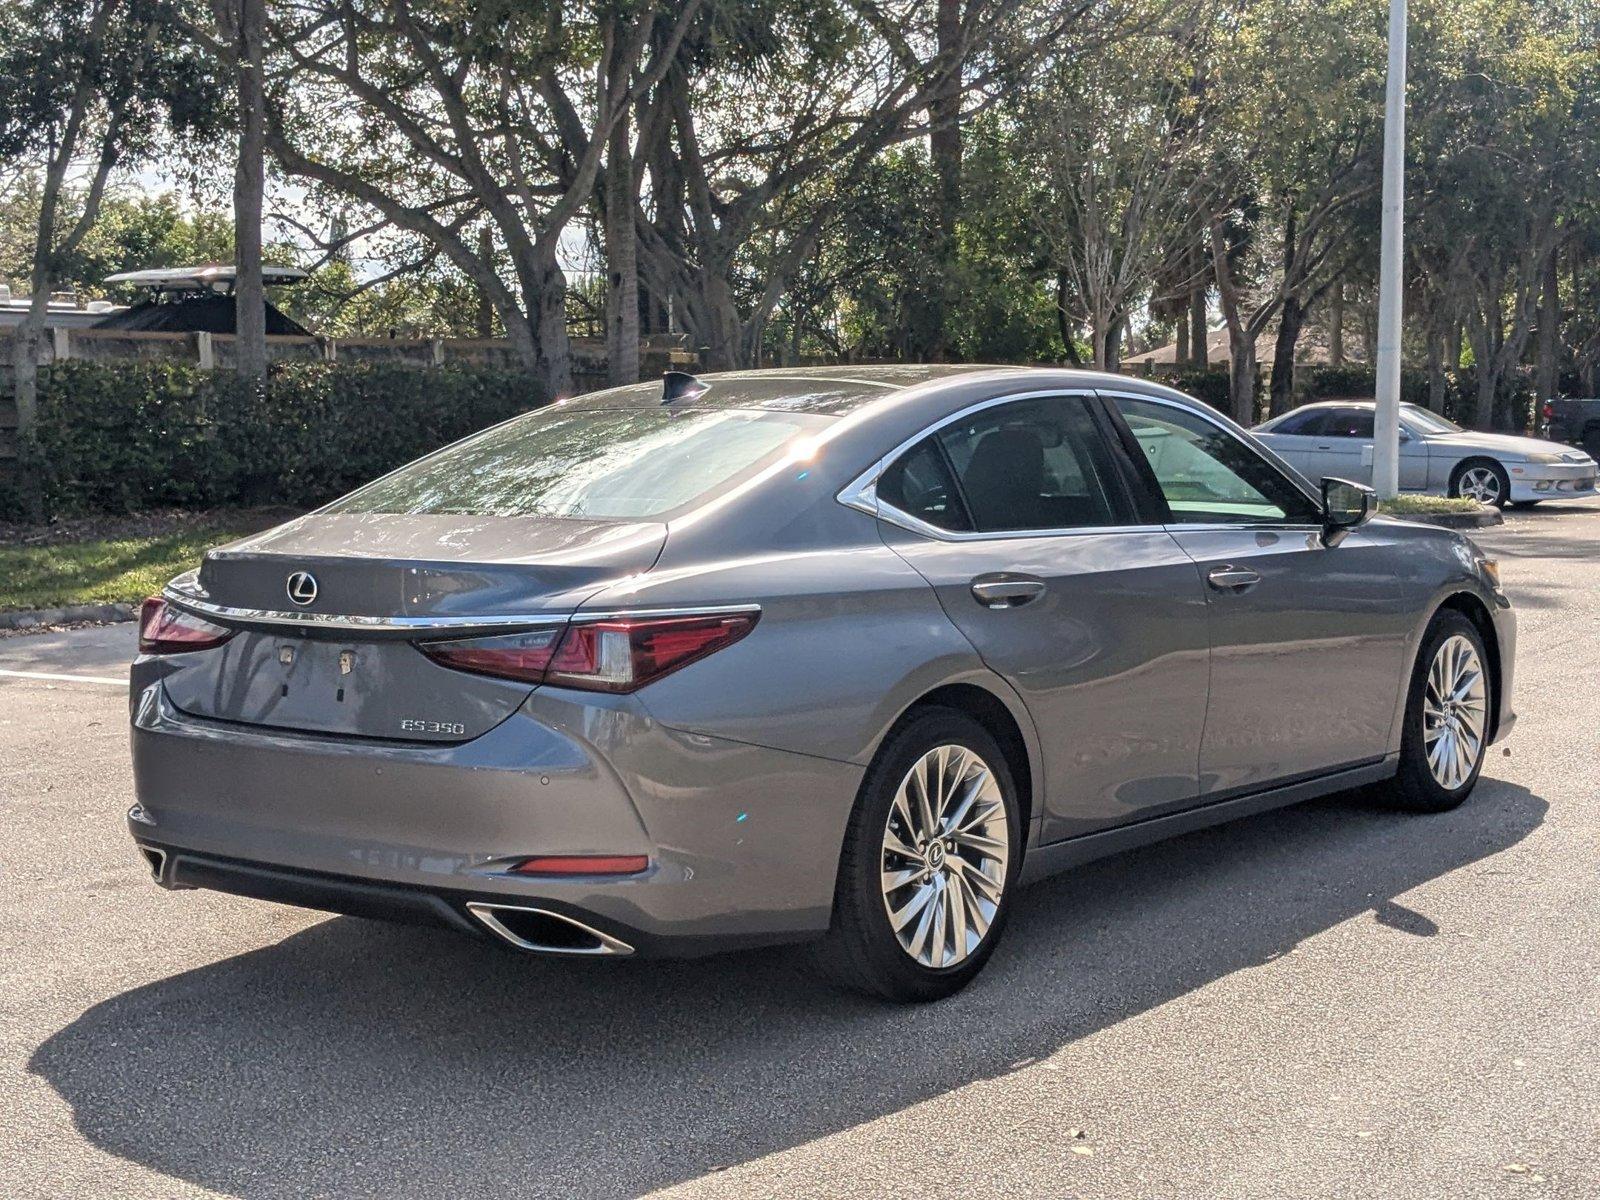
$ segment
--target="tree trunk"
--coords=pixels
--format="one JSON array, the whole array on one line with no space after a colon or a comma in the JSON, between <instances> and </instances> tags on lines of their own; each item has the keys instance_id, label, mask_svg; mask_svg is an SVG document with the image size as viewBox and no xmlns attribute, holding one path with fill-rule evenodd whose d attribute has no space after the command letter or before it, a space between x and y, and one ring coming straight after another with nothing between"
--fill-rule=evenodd
<instances>
[{"instance_id":1,"label":"tree trunk","mask_svg":"<svg viewBox=\"0 0 1600 1200\"><path fill-rule=\"evenodd\" d=\"M1298 297L1290 294L1283 302L1275 345L1271 379L1269 413L1273 418L1292 410L1296 345L1305 321L1305 311Z\"/></svg>"},{"instance_id":2,"label":"tree trunk","mask_svg":"<svg viewBox=\"0 0 1600 1200\"><path fill-rule=\"evenodd\" d=\"M17 413L18 469L19 498L25 518L37 522L45 517L43 481L36 464L26 449L37 432L38 408L38 358L50 294L54 283L56 222L64 173L54 162L44 176L34 243L32 269L30 273L30 306L16 330L13 343L13 397Z\"/></svg>"},{"instance_id":3,"label":"tree trunk","mask_svg":"<svg viewBox=\"0 0 1600 1200\"><path fill-rule=\"evenodd\" d=\"M607 259L606 325L607 335L608 381L613 386L636 383L640 377L640 340L637 247L630 115L624 111L615 123L610 136L605 179L605 247Z\"/></svg>"},{"instance_id":4,"label":"tree trunk","mask_svg":"<svg viewBox=\"0 0 1600 1200\"><path fill-rule=\"evenodd\" d=\"M257 379L266 372L265 296L262 275L262 216L264 187L265 109L263 72L264 0L240 0L235 48L239 115L238 158L234 185L235 281L236 332L234 361L239 375Z\"/></svg>"},{"instance_id":5,"label":"tree trunk","mask_svg":"<svg viewBox=\"0 0 1600 1200\"><path fill-rule=\"evenodd\" d=\"M1436 327L1436 323L1430 322L1427 334L1428 407L1435 413L1443 414L1447 392L1447 380L1443 366L1446 338L1444 331Z\"/></svg>"},{"instance_id":6,"label":"tree trunk","mask_svg":"<svg viewBox=\"0 0 1600 1200\"><path fill-rule=\"evenodd\" d=\"M1495 355L1490 334L1480 316L1471 314L1467 330L1467 338L1474 354L1475 402L1472 424L1474 428L1487 431L1493 428L1496 381L1494 366Z\"/></svg>"},{"instance_id":7,"label":"tree trunk","mask_svg":"<svg viewBox=\"0 0 1600 1200\"><path fill-rule=\"evenodd\" d=\"M28 445L37 432L37 364L43 324L48 311L49 287L48 279L41 290L39 278L42 273L36 266L30 308L22 321L16 328L13 343L13 394L17 417L16 431L18 446L17 474L19 497L24 518L37 523L44 518L43 482Z\"/></svg>"},{"instance_id":8,"label":"tree trunk","mask_svg":"<svg viewBox=\"0 0 1600 1200\"><path fill-rule=\"evenodd\" d=\"M1208 365L1209 331L1207 316L1207 286L1204 275L1205 261L1205 250L1197 241L1194 248L1192 276L1196 281L1191 290L1189 320L1192 352L1189 361L1194 367L1204 370Z\"/></svg>"},{"instance_id":9,"label":"tree trunk","mask_svg":"<svg viewBox=\"0 0 1600 1200\"><path fill-rule=\"evenodd\" d=\"M1257 367L1254 342L1250 340L1233 337L1230 330L1231 359L1230 364L1230 402L1233 419L1247 428L1255 424L1255 384Z\"/></svg>"},{"instance_id":10,"label":"tree trunk","mask_svg":"<svg viewBox=\"0 0 1600 1200\"><path fill-rule=\"evenodd\" d=\"M710 370L736 369L744 365L741 359L741 323L730 283L721 269L709 265L701 274L701 290L703 303L705 327L702 334L706 343L707 365Z\"/></svg>"},{"instance_id":11,"label":"tree trunk","mask_svg":"<svg viewBox=\"0 0 1600 1200\"><path fill-rule=\"evenodd\" d=\"M1059 271L1056 278L1056 318L1066 360L1073 366L1082 366L1082 359L1077 348L1075 338L1076 330L1069 317L1066 303L1069 290L1069 280L1067 272Z\"/></svg>"},{"instance_id":12,"label":"tree trunk","mask_svg":"<svg viewBox=\"0 0 1600 1200\"><path fill-rule=\"evenodd\" d=\"M1492 367L1485 364L1477 367L1477 395L1474 425L1478 430L1493 431L1495 423L1496 379Z\"/></svg>"},{"instance_id":13,"label":"tree trunk","mask_svg":"<svg viewBox=\"0 0 1600 1200\"><path fill-rule=\"evenodd\" d=\"M1189 361L1191 356L1190 337L1190 324L1188 308L1184 307L1179 313L1177 319L1174 349L1174 360L1176 366L1185 366Z\"/></svg>"},{"instance_id":14,"label":"tree trunk","mask_svg":"<svg viewBox=\"0 0 1600 1200\"><path fill-rule=\"evenodd\" d=\"M476 287L478 299L475 327L478 338L487 339L493 337L493 323L494 309L493 302L487 290L480 285ZM479 231L478 253L480 258L486 266L493 262L493 242L489 227L486 223Z\"/></svg>"},{"instance_id":15,"label":"tree trunk","mask_svg":"<svg viewBox=\"0 0 1600 1200\"><path fill-rule=\"evenodd\" d=\"M1105 331L1103 351L1101 357L1101 369L1114 372L1120 371L1121 349L1126 322L1126 313L1119 309L1113 313Z\"/></svg>"},{"instance_id":16,"label":"tree trunk","mask_svg":"<svg viewBox=\"0 0 1600 1200\"><path fill-rule=\"evenodd\" d=\"M961 211L962 140L960 118L962 90L958 58L961 47L961 0L937 0L935 27L937 62L951 73L948 83L941 87L929 105L930 128L930 157L936 178L938 200L939 272L938 291L931 306L928 353L936 361L947 357L947 314L954 296L958 251L957 225Z\"/></svg>"},{"instance_id":17,"label":"tree trunk","mask_svg":"<svg viewBox=\"0 0 1600 1200\"><path fill-rule=\"evenodd\" d=\"M1344 289L1342 279L1335 283L1331 292L1328 329L1328 340L1329 362L1332 367L1344 366L1345 357L1344 344Z\"/></svg>"},{"instance_id":18,"label":"tree trunk","mask_svg":"<svg viewBox=\"0 0 1600 1200\"><path fill-rule=\"evenodd\" d=\"M552 400L566 398L573 393L572 363L565 311L566 283L565 277L551 251L541 257L538 267L539 284L537 294L529 297L529 323L534 339L534 371Z\"/></svg>"},{"instance_id":19,"label":"tree trunk","mask_svg":"<svg viewBox=\"0 0 1600 1200\"><path fill-rule=\"evenodd\" d=\"M1259 325L1254 317L1248 325L1243 318L1241 295L1232 275L1222 228L1219 221L1214 219L1209 230L1212 252L1211 256L1222 310L1228 332L1230 351L1229 374L1230 411L1235 420L1248 427L1254 423L1254 391L1256 368L1256 351L1255 342Z\"/></svg>"},{"instance_id":20,"label":"tree trunk","mask_svg":"<svg viewBox=\"0 0 1600 1200\"><path fill-rule=\"evenodd\" d=\"M1535 407L1554 397L1557 385L1558 347L1558 333L1560 318L1558 251L1553 249L1547 257L1543 271L1542 286L1543 294L1538 320L1538 333Z\"/></svg>"}]
</instances>

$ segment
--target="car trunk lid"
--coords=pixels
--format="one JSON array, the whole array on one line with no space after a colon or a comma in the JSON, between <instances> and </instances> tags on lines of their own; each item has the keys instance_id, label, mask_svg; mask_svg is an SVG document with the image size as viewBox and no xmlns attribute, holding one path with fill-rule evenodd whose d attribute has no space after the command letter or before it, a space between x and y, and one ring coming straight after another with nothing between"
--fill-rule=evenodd
<instances>
[{"instance_id":1,"label":"car trunk lid","mask_svg":"<svg viewBox=\"0 0 1600 1200\"><path fill-rule=\"evenodd\" d=\"M182 604L240 631L214 650L176 656L165 686L174 705L195 716L306 732L417 741L459 741L480 735L511 714L533 688L529 684L468 674L436 664L417 650L414 641L489 631L562 626L582 601L608 582L650 569L665 542L665 525L556 518L370 514L314 514L207 554L196 581L170 592Z\"/></svg>"}]
</instances>

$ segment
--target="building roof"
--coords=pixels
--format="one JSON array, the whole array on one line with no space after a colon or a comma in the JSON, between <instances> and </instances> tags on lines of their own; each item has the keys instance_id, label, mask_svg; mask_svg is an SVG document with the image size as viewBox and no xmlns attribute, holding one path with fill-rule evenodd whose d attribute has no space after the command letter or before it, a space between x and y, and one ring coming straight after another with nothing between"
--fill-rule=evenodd
<instances>
[{"instance_id":1,"label":"building roof","mask_svg":"<svg viewBox=\"0 0 1600 1200\"><path fill-rule=\"evenodd\" d=\"M105 278L106 284L123 284L163 291L232 291L238 270L234 264L216 263L185 267L156 268L116 273ZM308 277L308 272L299 268L269 265L262 268L263 281L270 286L292 284Z\"/></svg>"}]
</instances>

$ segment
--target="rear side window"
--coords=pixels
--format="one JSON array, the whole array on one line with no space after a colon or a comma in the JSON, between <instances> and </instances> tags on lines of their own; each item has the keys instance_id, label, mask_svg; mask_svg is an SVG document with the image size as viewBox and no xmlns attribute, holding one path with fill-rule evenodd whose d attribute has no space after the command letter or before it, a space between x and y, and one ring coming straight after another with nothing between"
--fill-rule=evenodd
<instances>
[{"instance_id":1,"label":"rear side window","mask_svg":"<svg viewBox=\"0 0 1600 1200\"><path fill-rule=\"evenodd\" d=\"M1329 414L1326 423L1320 431L1321 436L1364 439L1372 439L1374 435L1374 414L1372 410L1353 408L1333 409Z\"/></svg>"},{"instance_id":2,"label":"rear side window","mask_svg":"<svg viewBox=\"0 0 1600 1200\"><path fill-rule=\"evenodd\" d=\"M775 462L798 441L828 425L831 419L804 413L738 409L695 409L563 410L558 407L531 413L455 444L380 479L327 507L328 512L562 517L625 520L662 519L705 502Z\"/></svg>"},{"instance_id":3,"label":"rear side window","mask_svg":"<svg viewBox=\"0 0 1600 1200\"><path fill-rule=\"evenodd\" d=\"M880 476L877 488L878 498L899 510L939 528L954 531L970 531L972 526L954 483L942 451L933 440L929 439L904 455Z\"/></svg>"},{"instance_id":4,"label":"rear side window","mask_svg":"<svg viewBox=\"0 0 1600 1200\"><path fill-rule=\"evenodd\" d=\"M1047 397L1014 402L985 409L941 429L900 458L879 480L878 495L884 502L938 527L955 531L1000 532L1093 527L1128 523L1127 506L1109 448L1082 397Z\"/></svg>"},{"instance_id":5,"label":"rear side window","mask_svg":"<svg viewBox=\"0 0 1600 1200\"><path fill-rule=\"evenodd\" d=\"M1307 409L1287 416L1270 428L1269 433L1298 436L1314 436L1322 432L1323 423L1327 415L1327 409Z\"/></svg>"}]
</instances>

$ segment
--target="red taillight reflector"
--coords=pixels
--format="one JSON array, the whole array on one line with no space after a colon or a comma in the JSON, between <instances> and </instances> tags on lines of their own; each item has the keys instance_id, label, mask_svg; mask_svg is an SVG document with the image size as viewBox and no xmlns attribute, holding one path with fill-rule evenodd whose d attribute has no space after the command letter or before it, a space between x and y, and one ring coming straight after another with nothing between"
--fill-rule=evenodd
<instances>
[{"instance_id":1,"label":"red taillight reflector","mask_svg":"<svg viewBox=\"0 0 1600 1200\"><path fill-rule=\"evenodd\" d=\"M512 868L512 873L540 875L624 875L641 873L649 867L648 856L542 856L526 859Z\"/></svg>"},{"instance_id":2,"label":"red taillight reflector","mask_svg":"<svg viewBox=\"0 0 1600 1200\"><path fill-rule=\"evenodd\" d=\"M224 643L234 636L235 631L208 621L196 615L170 605L162 598L153 596L142 602L140 616L139 653L153 655L189 652L213 648Z\"/></svg>"},{"instance_id":3,"label":"red taillight reflector","mask_svg":"<svg viewBox=\"0 0 1600 1200\"><path fill-rule=\"evenodd\" d=\"M542 682L574 688L619 693L630 692L740 640L755 626L758 612L739 612L692 616L622 617L590 622L575 622L561 631L553 630L421 644L420 649L435 661L454 668L528 682Z\"/></svg>"},{"instance_id":4,"label":"red taillight reflector","mask_svg":"<svg viewBox=\"0 0 1600 1200\"><path fill-rule=\"evenodd\" d=\"M534 683L542 682L562 632L558 627L513 634L424 644L419 647L427 656L443 665L475 673Z\"/></svg>"}]
</instances>

